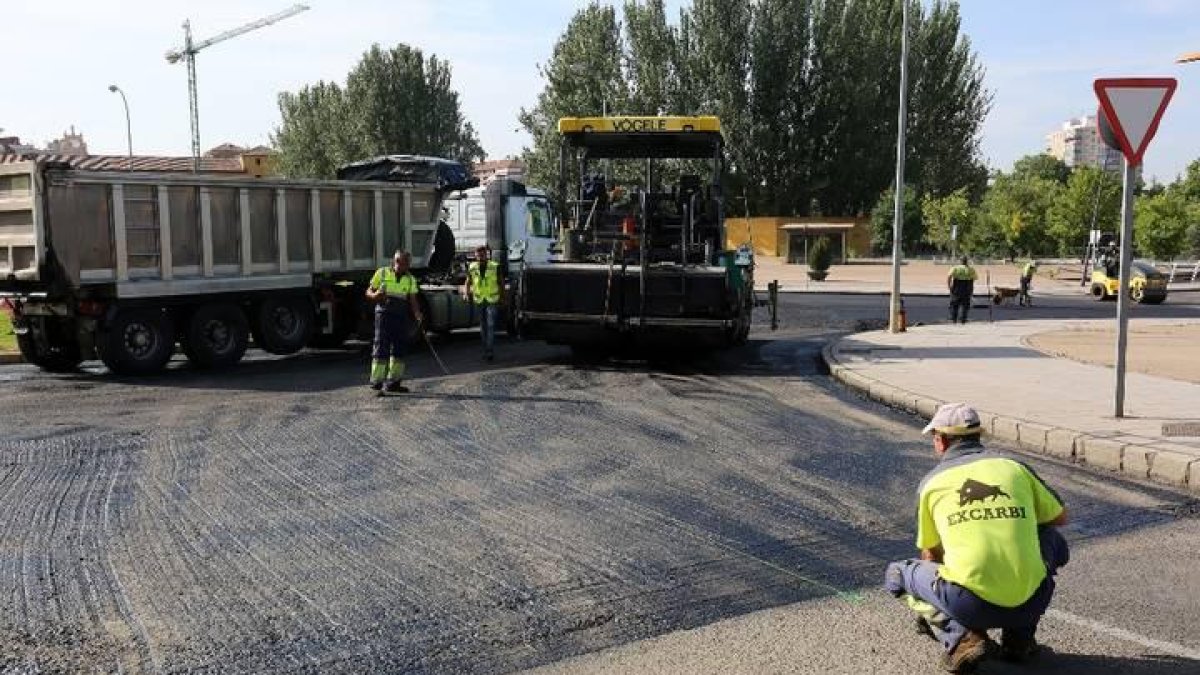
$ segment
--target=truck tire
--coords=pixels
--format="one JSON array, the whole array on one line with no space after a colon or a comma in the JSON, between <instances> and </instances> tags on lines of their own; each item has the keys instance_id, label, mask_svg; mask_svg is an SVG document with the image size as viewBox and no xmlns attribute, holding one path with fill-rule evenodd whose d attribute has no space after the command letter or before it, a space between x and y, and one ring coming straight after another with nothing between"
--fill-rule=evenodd
<instances>
[{"instance_id":1,"label":"truck tire","mask_svg":"<svg viewBox=\"0 0 1200 675\"><path fill-rule=\"evenodd\" d=\"M175 342L174 325L169 315L158 309L139 309L135 310L119 310L98 336L97 347L101 360L114 373L124 375L140 375L158 372L164 368L174 352Z\"/></svg>"},{"instance_id":2,"label":"truck tire","mask_svg":"<svg viewBox=\"0 0 1200 675\"><path fill-rule=\"evenodd\" d=\"M16 336L19 350L26 362L30 363L46 371L58 373L75 371L82 360L81 350L77 341L65 339L56 339L54 335L47 336L46 344L40 344L31 331Z\"/></svg>"},{"instance_id":3,"label":"truck tire","mask_svg":"<svg viewBox=\"0 0 1200 675\"><path fill-rule=\"evenodd\" d=\"M284 355L295 353L307 345L312 337L315 325L315 314L311 303L306 297L284 297L265 299L258 307L253 329L253 334L256 344L265 351L273 354Z\"/></svg>"},{"instance_id":4,"label":"truck tire","mask_svg":"<svg viewBox=\"0 0 1200 675\"><path fill-rule=\"evenodd\" d=\"M234 365L242 358L248 346L249 338L248 323L244 314L238 306L226 303L202 305L189 318L183 341L185 354L194 365L201 368L221 368Z\"/></svg>"},{"instance_id":5,"label":"truck tire","mask_svg":"<svg viewBox=\"0 0 1200 675\"><path fill-rule=\"evenodd\" d=\"M1093 284L1091 288L1091 294L1094 300L1099 301L1105 301L1107 298L1107 292L1103 285L1099 284Z\"/></svg>"},{"instance_id":6,"label":"truck tire","mask_svg":"<svg viewBox=\"0 0 1200 675\"><path fill-rule=\"evenodd\" d=\"M1134 303L1143 304L1146 297L1144 287L1139 285L1134 285L1129 288L1129 297Z\"/></svg>"}]
</instances>

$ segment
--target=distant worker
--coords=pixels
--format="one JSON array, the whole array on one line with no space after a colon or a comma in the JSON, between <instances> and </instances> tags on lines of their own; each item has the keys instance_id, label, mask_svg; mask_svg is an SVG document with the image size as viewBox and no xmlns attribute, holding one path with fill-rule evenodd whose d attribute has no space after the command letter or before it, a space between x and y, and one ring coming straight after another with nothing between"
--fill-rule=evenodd
<instances>
[{"instance_id":1,"label":"distant worker","mask_svg":"<svg viewBox=\"0 0 1200 675\"><path fill-rule=\"evenodd\" d=\"M1037 271L1037 261L1031 260L1023 266L1021 274L1020 283L1019 304L1023 306L1026 305L1032 306L1032 300L1030 294L1030 290L1033 278Z\"/></svg>"},{"instance_id":2,"label":"distant worker","mask_svg":"<svg viewBox=\"0 0 1200 675\"><path fill-rule=\"evenodd\" d=\"M959 322L963 324L967 323L968 312L971 305L974 288L974 283L977 278L976 270L969 264L969 259L965 256L961 258L961 264L954 267L949 272L947 282L950 293L950 319L952 323Z\"/></svg>"},{"instance_id":3,"label":"distant worker","mask_svg":"<svg viewBox=\"0 0 1200 675\"><path fill-rule=\"evenodd\" d=\"M411 257L406 251L398 250L394 253L392 266L378 269L371 280L366 295L367 299L375 303L375 327L370 375L370 387L379 392L405 393L410 391L401 384L406 368L404 358L415 321L417 330L423 330L422 325L424 321L418 299L419 287L416 280L409 271Z\"/></svg>"},{"instance_id":4,"label":"distant worker","mask_svg":"<svg viewBox=\"0 0 1200 675\"><path fill-rule=\"evenodd\" d=\"M484 357L488 362L494 359L494 345L498 308L501 301L502 289L499 263L490 259L488 246L481 246L476 249L476 260L469 265L468 269L466 293L469 299L480 311L480 325L481 337L484 350Z\"/></svg>"},{"instance_id":5,"label":"distant worker","mask_svg":"<svg viewBox=\"0 0 1200 675\"><path fill-rule=\"evenodd\" d=\"M1068 545L1057 528L1067 523L1067 512L1060 499L1031 468L1011 457L985 450L980 441L982 426L977 412L963 403L942 405L922 433L933 433L933 450L941 462L919 482L916 545L921 557L890 563L885 570L884 588L917 613L917 630L939 641L944 649L941 665L951 672L968 672L986 656L990 646L987 629L1002 629L1000 656L1009 661L1027 661L1037 650L1035 635L1038 623L1050 604L1055 587L1054 574L1069 561Z\"/></svg>"}]
</instances>

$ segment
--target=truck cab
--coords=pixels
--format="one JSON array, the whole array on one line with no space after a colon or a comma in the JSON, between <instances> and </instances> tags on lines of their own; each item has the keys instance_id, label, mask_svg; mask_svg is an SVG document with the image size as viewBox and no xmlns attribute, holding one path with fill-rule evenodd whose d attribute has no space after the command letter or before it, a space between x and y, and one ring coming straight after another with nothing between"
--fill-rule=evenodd
<instances>
[{"instance_id":1,"label":"truck cab","mask_svg":"<svg viewBox=\"0 0 1200 675\"><path fill-rule=\"evenodd\" d=\"M495 259L502 263L507 262L510 273L522 263L532 265L548 263L551 258L551 250L556 241L554 212L545 191L508 179L494 181L492 191L500 202L496 208L489 209L488 188L478 187L447 195L443 204L443 219L454 235L456 253L470 255L478 246L489 245L495 252ZM501 238L504 246L495 246ZM499 255L502 249L508 255Z\"/></svg>"}]
</instances>

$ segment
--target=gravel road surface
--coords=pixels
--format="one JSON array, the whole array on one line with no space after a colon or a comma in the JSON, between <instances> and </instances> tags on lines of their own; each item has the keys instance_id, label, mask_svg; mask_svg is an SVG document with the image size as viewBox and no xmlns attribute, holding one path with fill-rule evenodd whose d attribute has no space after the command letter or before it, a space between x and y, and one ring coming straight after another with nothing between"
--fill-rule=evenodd
<instances>
[{"instance_id":1,"label":"gravel road surface","mask_svg":"<svg viewBox=\"0 0 1200 675\"><path fill-rule=\"evenodd\" d=\"M618 363L576 367L563 349L532 343L502 344L496 363L484 366L469 335L439 346L453 376L441 376L423 354L411 360L413 394L376 398L362 385L366 357L358 351L314 353L286 359L258 357L225 374L194 372L184 367L155 378L113 379L100 368L68 376L47 376L27 366L0 367L0 530L0 669L16 672L510 672L682 630L755 619L757 609L819 619L798 624L820 672L843 672L835 655L860 614L878 617L880 636L904 620L899 606L880 602L877 583L884 561L911 553L913 488L934 461L916 433L915 420L859 400L829 382L815 362L825 338L879 312L874 303L788 297L776 334L759 326L747 348L689 365ZM1196 504L1175 493L1034 460L1074 510L1071 539L1125 565L1119 573L1093 560L1094 573L1063 589L1077 615L1184 645L1200 646L1200 592L1185 547L1164 547L1151 567L1128 547L1153 544L1160 530L1197 540ZM1101 632L1071 624L1060 636L1079 653L1126 654ZM934 650L922 649L900 658L884 649L861 667L887 673L896 662L933 666ZM1158 575L1137 580L1154 593L1131 594L1127 575L1147 568ZM740 648L714 644L714 656Z\"/></svg>"}]
</instances>

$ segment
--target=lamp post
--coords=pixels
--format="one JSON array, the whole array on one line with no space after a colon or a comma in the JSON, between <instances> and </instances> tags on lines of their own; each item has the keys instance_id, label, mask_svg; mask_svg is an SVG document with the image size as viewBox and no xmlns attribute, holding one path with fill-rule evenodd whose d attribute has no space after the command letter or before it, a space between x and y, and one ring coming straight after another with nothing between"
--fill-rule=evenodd
<instances>
[{"instance_id":1,"label":"lamp post","mask_svg":"<svg viewBox=\"0 0 1200 675\"><path fill-rule=\"evenodd\" d=\"M892 275L889 322L889 331L895 333L903 330L900 318L901 305L900 288L900 270L902 247L904 194L905 188L905 164L908 96L908 56L909 46L908 29L909 25L908 14L909 4L908 0L902 0L902 22L900 80L900 99L898 117L898 129L893 234Z\"/></svg>"},{"instance_id":2,"label":"lamp post","mask_svg":"<svg viewBox=\"0 0 1200 675\"><path fill-rule=\"evenodd\" d=\"M131 125L129 109L126 97L122 89L114 84L110 84L108 88L110 92L119 94L123 102L127 126L128 170L132 170L133 164L133 155L132 144Z\"/></svg>"}]
</instances>

